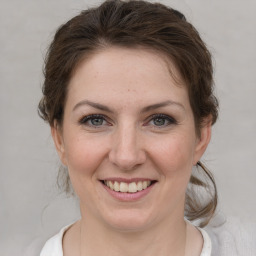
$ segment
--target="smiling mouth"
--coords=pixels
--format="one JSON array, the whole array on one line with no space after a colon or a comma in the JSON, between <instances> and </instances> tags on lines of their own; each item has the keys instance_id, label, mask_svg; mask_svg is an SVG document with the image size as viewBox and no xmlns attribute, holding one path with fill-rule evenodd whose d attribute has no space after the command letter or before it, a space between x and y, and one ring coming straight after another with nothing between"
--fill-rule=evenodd
<instances>
[{"instance_id":1,"label":"smiling mouth","mask_svg":"<svg viewBox=\"0 0 256 256\"><path fill-rule=\"evenodd\" d=\"M100 181L106 186L112 190L112 191L124 193L135 193L144 190L155 183L157 181L148 181L150 180L145 181L131 182L130 183L114 181L104 180Z\"/></svg>"}]
</instances>

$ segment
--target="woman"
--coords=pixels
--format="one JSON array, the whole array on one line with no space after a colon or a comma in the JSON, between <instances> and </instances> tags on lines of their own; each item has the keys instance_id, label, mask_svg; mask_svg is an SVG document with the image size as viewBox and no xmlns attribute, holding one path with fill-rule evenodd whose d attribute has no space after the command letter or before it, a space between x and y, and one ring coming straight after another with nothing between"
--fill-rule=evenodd
<instances>
[{"instance_id":1,"label":"woman","mask_svg":"<svg viewBox=\"0 0 256 256\"><path fill-rule=\"evenodd\" d=\"M68 174L75 192L80 199L81 220L62 229L60 233L48 241L42 251L40 256L59 255L89 255L159 255L163 256L180 255L192 256L211 255L211 240L205 231L192 225L188 220L200 220L201 227L205 226L214 214L217 202L216 188L213 178L200 161L211 138L211 127L216 121L218 104L213 92L212 64L210 54L194 27L188 23L182 13L159 4L153 4L142 1L120 1L113 0L105 2L97 8L86 10L63 25L57 32L49 49L46 61L43 97L39 105L40 114L50 125L56 148L63 165L67 167ZM191 174L193 166L197 166L201 173L206 173L203 177ZM201 198L194 192L200 188L204 188Z\"/></svg>"}]
</instances>

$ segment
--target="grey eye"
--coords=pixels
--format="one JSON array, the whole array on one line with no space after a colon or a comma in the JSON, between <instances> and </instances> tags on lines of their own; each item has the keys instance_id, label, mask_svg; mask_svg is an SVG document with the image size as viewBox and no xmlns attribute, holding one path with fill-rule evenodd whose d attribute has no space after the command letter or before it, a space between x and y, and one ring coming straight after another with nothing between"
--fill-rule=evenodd
<instances>
[{"instance_id":1,"label":"grey eye","mask_svg":"<svg viewBox=\"0 0 256 256\"><path fill-rule=\"evenodd\" d=\"M92 125L97 126L99 126L103 124L104 120L103 118L92 118L90 121Z\"/></svg>"},{"instance_id":2,"label":"grey eye","mask_svg":"<svg viewBox=\"0 0 256 256\"><path fill-rule=\"evenodd\" d=\"M155 118L153 121L154 125L159 126L165 125L166 123L166 119L162 118Z\"/></svg>"},{"instance_id":3,"label":"grey eye","mask_svg":"<svg viewBox=\"0 0 256 256\"><path fill-rule=\"evenodd\" d=\"M81 124L86 126L97 127L107 125L107 122L104 116L96 114L92 115L89 115L82 118L79 122Z\"/></svg>"},{"instance_id":4,"label":"grey eye","mask_svg":"<svg viewBox=\"0 0 256 256\"><path fill-rule=\"evenodd\" d=\"M158 128L165 127L166 127L173 124L177 124L176 120L168 115L162 114L156 114L152 116L151 117L151 118L148 124L153 126L156 127L160 127Z\"/></svg>"}]
</instances>

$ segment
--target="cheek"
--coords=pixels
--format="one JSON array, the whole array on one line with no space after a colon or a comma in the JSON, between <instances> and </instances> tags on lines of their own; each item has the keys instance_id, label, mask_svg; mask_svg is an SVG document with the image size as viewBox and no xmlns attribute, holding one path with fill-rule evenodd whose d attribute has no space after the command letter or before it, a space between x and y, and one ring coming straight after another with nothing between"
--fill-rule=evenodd
<instances>
[{"instance_id":1,"label":"cheek","mask_svg":"<svg viewBox=\"0 0 256 256\"><path fill-rule=\"evenodd\" d=\"M70 171L71 175L88 176L88 175L92 176L97 168L101 163L105 155L105 150L102 141L90 139L90 138L74 136L68 140L69 142L66 146L66 154L67 164Z\"/></svg>"},{"instance_id":2,"label":"cheek","mask_svg":"<svg viewBox=\"0 0 256 256\"><path fill-rule=\"evenodd\" d=\"M193 142L190 137L186 136L176 135L178 136L173 136L169 138L165 138L161 143L155 144L152 148L152 153L154 160L162 173L166 177L180 177L184 179L184 176L189 176L193 165L194 152L193 147Z\"/></svg>"},{"instance_id":3,"label":"cheek","mask_svg":"<svg viewBox=\"0 0 256 256\"><path fill-rule=\"evenodd\" d=\"M187 187L191 174L193 158L193 145L192 141L189 137L177 135L178 136L170 136L170 138L166 138L160 143L152 145L151 152L151 157L154 162L154 166L158 168L157 169L160 178L161 190L160 194L157 199L160 207L165 204L165 211L167 215L174 211L180 209L183 211L185 196Z\"/></svg>"},{"instance_id":4,"label":"cheek","mask_svg":"<svg viewBox=\"0 0 256 256\"><path fill-rule=\"evenodd\" d=\"M93 197L97 196L97 193L92 193L92 191L95 191L95 185L98 181L97 170L99 166L105 158L106 152L103 141L87 138L84 136L76 136L78 135L72 137L74 138L69 138L68 143L65 148L66 152L67 165L72 185L76 193L82 202L83 201L88 207L88 203Z\"/></svg>"}]
</instances>

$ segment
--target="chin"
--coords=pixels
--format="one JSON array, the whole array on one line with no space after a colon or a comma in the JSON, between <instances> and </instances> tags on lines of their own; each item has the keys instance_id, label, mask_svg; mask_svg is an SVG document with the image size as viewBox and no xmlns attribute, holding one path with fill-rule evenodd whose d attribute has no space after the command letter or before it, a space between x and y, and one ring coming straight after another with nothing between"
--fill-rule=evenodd
<instances>
[{"instance_id":1,"label":"chin","mask_svg":"<svg viewBox=\"0 0 256 256\"><path fill-rule=\"evenodd\" d=\"M120 210L115 213L117 214L111 214L107 216L105 216L104 220L110 228L117 230L120 232L135 232L145 230L150 227L153 223L155 221L149 217L149 213L146 213L145 210L143 212L139 210L134 210L128 209L126 210Z\"/></svg>"}]
</instances>

